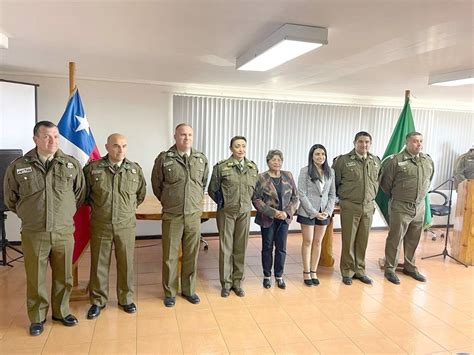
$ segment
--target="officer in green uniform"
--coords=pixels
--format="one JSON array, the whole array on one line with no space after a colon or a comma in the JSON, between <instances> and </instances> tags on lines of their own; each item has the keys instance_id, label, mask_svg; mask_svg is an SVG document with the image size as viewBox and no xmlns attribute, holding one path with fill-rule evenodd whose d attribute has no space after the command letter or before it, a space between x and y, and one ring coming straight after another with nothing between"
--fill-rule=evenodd
<instances>
[{"instance_id":1,"label":"officer in green uniform","mask_svg":"<svg viewBox=\"0 0 474 355\"><path fill-rule=\"evenodd\" d=\"M90 244L91 254L90 282L89 289L91 306L87 315L87 319L93 319L97 317L105 306L108 299L109 270L112 250L114 244L117 272L117 295L118 303L126 313L136 313L136 306L133 301L133 286L135 235L136 220L135 215L136 207L143 202L146 194L146 185L141 166L125 158L127 151L127 138L120 134L113 134L108 137L105 147L108 154L99 160L93 161L85 166L84 171L87 189L86 201L91 207L91 225L92 232Z\"/></svg>"},{"instance_id":2,"label":"officer in green uniform","mask_svg":"<svg viewBox=\"0 0 474 355\"><path fill-rule=\"evenodd\" d=\"M77 208L83 203L85 192L85 184L80 163L72 157L63 153L59 148L59 133L56 125L48 121L39 121L34 128L34 136L35 148L13 162L6 170L4 182L4 198L6 207L18 215L22 222L21 237L27 283L27 309L31 324L29 329L30 335L36 336L42 333L49 306L46 279L48 261L52 270L52 292L51 300L53 320L59 321L68 326L74 326L79 322L69 311L69 299L73 284L72 270L72 259L74 244L74 230L73 217Z\"/></svg>"},{"instance_id":3,"label":"officer in green uniform","mask_svg":"<svg viewBox=\"0 0 474 355\"><path fill-rule=\"evenodd\" d=\"M415 254L423 229L425 209L425 197L429 189L434 172L434 165L430 156L421 152L423 145L423 136L417 132L412 132L406 135L406 147L403 151L388 158L383 163L382 173L380 177L380 188L390 197L389 214L389 233L386 240L385 253L385 277L394 284L399 284L400 280L395 273L402 241L404 249L404 266L403 273L412 277L417 280L422 282L426 281L425 277L419 273L415 264Z\"/></svg>"},{"instance_id":4,"label":"officer in green uniform","mask_svg":"<svg viewBox=\"0 0 474 355\"><path fill-rule=\"evenodd\" d=\"M365 256L373 215L375 209L374 202L378 188L378 178L380 167L380 159L369 152L373 139L369 133L363 131L356 134L354 140L354 149L347 154L339 156L333 165L335 173L335 184L341 210L342 246L340 265L343 283L347 285L352 285L352 278L358 279L365 284L372 284L372 280L366 275L365 266Z\"/></svg>"},{"instance_id":5,"label":"officer in green uniform","mask_svg":"<svg viewBox=\"0 0 474 355\"><path fill-rule=\"evenodd\" d=\"M470 179L474 179L474 143L469 151L462 155L458 157L455 163L454 173L455 185L456 189L460 183L465 180Z\"/></svg>"},{"instance_id":6,"label":"officer in green uniform","mask_svg":"<svg viewBox=\"0 0 474 355\"><path fill-rule=\"evenodd\" d=\"M165 294L164 304L168 307L175 306L175 298L178 291L178 262L180 245L182 249L181 284L181 293L184 298L193 304L198 304L200 299L195 290L197 271L197 263L200 241L200 230L204 191L208 178L208 161L204 154L192 148L193 138L193 130L190 125L183 123L176 127L174 136L175 144L167 151L160 153L155 161L152 173L152 185L154 194L161 202L163 210L162 221L162 240L163 260L162 281Z\"/></svg>"},{"instance_id":7,"label":"officer in green uniform","mask_svg":"<svg viewBox=\"0 0 474 355\"><path fill-rule=\"evenodd\" d=\"M228 297L231 289L240 297L246 295L241 285L244 278L245 260L245 255L248 239L253 194L258 178L258 170L255 163L245 158L246 150L246 138L241 136L232 137L230 144L231 157L218 163L214 167L208 191L209 195L218 205L217 216L217 223L220 239L219 270L221 286L221 297Z\"/></svg>"}]
</instances>

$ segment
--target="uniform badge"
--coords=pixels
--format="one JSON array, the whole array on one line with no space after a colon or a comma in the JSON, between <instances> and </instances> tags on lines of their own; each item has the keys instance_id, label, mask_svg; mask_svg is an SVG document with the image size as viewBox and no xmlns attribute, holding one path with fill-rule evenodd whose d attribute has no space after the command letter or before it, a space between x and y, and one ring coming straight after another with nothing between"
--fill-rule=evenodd
<instances>
[{"instance_id":1,"label":"uniform badge","mask_svg":"<svg viewBox=\"0 0 474 355\"><path fill-rule=\"evenodd\" d=\"M174 161L168 161L163 163L163 167L166 167L171 165L174 164Z\"/></svg>"},{"instance_id":2,"label":"uniform badge","mask_svg":"<svg viewBox=\"0 0 474 355\"><path fill-rule=\"evenodd\" d=\"M74 168L74 164L70 162L69 161L66 165L67 168L72 169Z\"/></svg>"},{"instance_id":3,"label":"uniform badge","mask_svg":"<svg viewBox=\"0 0 474 355\"><path fill-rule=\"evenodd\" d=\"M174 155L174 153L172 152L168 152L167 155L169 157L173 157Z\"/></svg>"},{"instance_id":4,"label":"uniform badge","mask_svg":"<svg viewBox=\"0 0 474 355\"><path fill-rule=\"evenodd\" d=\"M406 166L408 163L408 161L404 161L402 162L398 162L398 166Z\"/></svg>"},{"instance_id":5,"label":"uniform badge","mask_svg":"<svg viewBox=\"0 0 474 355\"><path fill-rule=\"evenodd\" d=\"M32 167L26 167L24 168L20 168L16 170L16 173L19 175L27 173L31 173L32 171Z\"/></svg>"},{"instance_id":6,"label":"uniform badge","mask_svg":"<svg viewBox=\"0 0 474 355\"><path fill-rule=\"evenodd\" d=\"M97 175L102 173L104 171L102 170L92 170L91 173L93 175Z\"/></svg>"},{"instance_id":7,"label":"uniform badge","mask_svg":"<svg viewBox=\"0 0 474 355\"><path fill-rule=\"evenodd\" d=\"M234 163L233 162L229 162L228 161L227 166L230 167L234 166Z\"/></svg>"},{"instance_id":8,"label":"uniform badge","mask_svg":"<svg viewBox=\"0 0 474 355\"><path fill-rule=\"evenodd\" d=\"M346 165L348 167L356 166L356 162L352 161L351 162L347 162Z\"/></svg>"},{"instance_id":9,"label":"uniform badge","mask_svg":"<svg viewBox=\"0 0 474 355\"><path fill-rule=\"evenodd\" d=\"M138 171L134 168L131 169L132 174L136 174L137 172Z\"/></svg>"},{"instance_id":10,"label":"uniform badge","mask_svg":"<svg viewBox=\"0 0 474 355\"><path fill-rule=\"evenodd\" d=\"M203 159L201 158L199 158L200 163L203 164Z\"/></svg>"}]
</instances>

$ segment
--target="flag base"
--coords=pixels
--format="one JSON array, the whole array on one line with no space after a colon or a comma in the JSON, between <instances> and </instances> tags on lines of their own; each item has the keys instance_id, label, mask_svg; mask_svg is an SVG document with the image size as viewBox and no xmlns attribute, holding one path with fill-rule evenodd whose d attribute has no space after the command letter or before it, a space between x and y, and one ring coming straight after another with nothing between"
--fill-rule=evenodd
<instances>
[{"instance_id":1,"label":"flag base","mask_svg":"<svg viewBox=\"0 0 474 355\"><path fill-rule=\"evenodd\" d=\"M89 283L87 282L82 282L78 284L79 285L73 287L70 297L70 301L85 301L89 300Z\"/></svg>"}]
</instances>

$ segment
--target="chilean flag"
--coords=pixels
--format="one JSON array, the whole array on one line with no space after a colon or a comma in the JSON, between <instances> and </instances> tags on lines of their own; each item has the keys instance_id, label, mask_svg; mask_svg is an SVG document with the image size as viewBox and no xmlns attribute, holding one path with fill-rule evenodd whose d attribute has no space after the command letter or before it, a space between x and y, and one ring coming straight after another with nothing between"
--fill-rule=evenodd
<instances>
[{"instance_id":1,"label":"chilean flag","mask_svg":"<svg viewBox=\"0 0 474 355\"><path fill-rule=\"evenodd\" d=\"M72 156L78 160L83 168L89 160L96 160L101 158L84 111L78 89L76 88L70 98L63 114L57 126L61 137L60 142L60 148L64 153ZM75 229L74 237L75 241L73 256L73 263L75 265L90 241L90 207L84 205L78 209L74 217Z\"/></svg>"}]
</instances>

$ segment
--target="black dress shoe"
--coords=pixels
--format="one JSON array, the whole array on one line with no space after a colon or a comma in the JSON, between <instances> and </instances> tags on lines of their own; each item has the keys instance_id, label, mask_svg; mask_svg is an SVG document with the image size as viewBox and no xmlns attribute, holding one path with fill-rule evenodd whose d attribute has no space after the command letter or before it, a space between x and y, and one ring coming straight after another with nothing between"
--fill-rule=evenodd
<instances>
[{"instance_id":1,"label":"black dress shoe","mask_svg":"<svg viewBox=\"0 0 474 355\"><path fill-rule=\"evenodd\" d=\"M101 311L101 310L105 308L105 304L104 306L92 305L88 311L87 315L87 319L91 319L90 320L97 318L100 315Z\"/></svg>"},{"instance_id":2,"label":"black dress shoe","mask_svg":"<svg viewBox=\"0 0 474 355\"><path fill-rule=\"evenodd\" d=\"M314 285L312 280L311 278L309 279L304 279L304 284L309 287ZM304 275L309 275L312 273L308 272L303 272Z\"/></svg>"},{"instance_id":3,"label":"black dress shoe","mask_svg":"<svg viewBox=\"0 0 474 355\"><path fill-rule=\"evenodd\" d=\"M226 288L222 288L221 293L221 297L225 298L229 296L230 294L230 290Z\"/></svg>"},{"instance_id":4,"label":"black dress shoe","mask_svg":"<svg viewBox=\"0 0 474 355\"><path fill-rule=\"evenodd\" d=\"M314 286L318 286L320 283L319 279L317 277L315 278L312 277L311 279L312 283ZM313 274L317 275L318 274L314 271L310 271L311 274Z\"/></svg>"},{"instance_id":5,"label":"black dress shoe","mask_svg":"<svg viewBox=\"0 0 474 355\"><path fill-rule=\"evenodd\" d=\"M342 279L342 282L346 285L352 285L352 279L353 278L344 276Z\"/></svg>"},{"instance_id":6,"label":"black dress shoe","mask_svg":"<svg viewBox=\"0 0 474 355\"><path fill-rule=\"evenodd\" d=\"M267 289L271 288L271 279L266 277L263 280L263 287Z\"/></svg>"},{"instance_id":7,"label":"black dress shoe","mask_svg":"<svg viewBox=\"0 0 474 355\"><path fill-rule=\"evenodd\" d=\"M278 287L278 288L282 289L286 289L286 285L283 279L284 278L279 277L281 278L276 278L276 283Z\"/></svg>"},{"instance_id":8,"label":"black dress shoe","mask_svg":"<svg viewBox=\"0 0 474 355\"><path fill-rule=\"evenodd\" d=\"M198 295L196 294L194 294L189 296L187 295L182 295L187 301L193 304L198 304L200 303L200 299Z\"/></svg>"},{"instance_id":9,"label":"black dress shoe","mask_svg":"<svg viewBox=\"0 0 474 355\"><path fill-rule=\"evenodd\" d=\"M58 321L62 323L64 326L68 326L69 327L74 326L78 324L78 320L77 319L74 315L70 314L69 315L63 318L57 318L53 316L52 318L54 321Z\"/></svg>"},{"instance_id":10,"label":"black dress shoe","mask_svg":"<svg viewBox=\"0 0 474 355\"><path fill-rule=\"evenodd\" d=\"M408 271L404 269L403 268L403 273L406 275L410 276L416 280L422 282L426 282L426 278L421 274L417 271Z\"/></svg>"},{"instance_id":11,"label":"black dress shoe","mask_svg":"<svg viewBox=\"0 0 474 355\"><path fill-rule=\"evenodd\" d=\"M173 307L175 304L175 297L165 297L164 304L167 307Z\"/></svg>"},{"instance_id":12,"label":"black dress shoe","mask_svg":"<svg viewBox=\"0 0 474 355\"><path fill-rule=\"evenodd\" d=\"M40 335L43 331L44 330L44 326L43 325L45 321L44 321L40 323L31 323L30 327L29 328L29 334L32 336L36 336Z\"/></svg>"},{"instance_id":13,"label":"black dress shoe","mask_svg":"<svg viewBox=\"0 0 474 355\"><path fill-rule=\"evenodd\" d=\"M368 276L364 275L365 276L360 276L354 275L353 278L356 279L357 279L365 284L372 285L373 281Z\"/></svg>"},{"instance_id":14,"label":"black dress shoe","mask_svg":"<svg viewBox=\"0 0 474 355\"><path fill-rule=\"evenodd\" d=\"M120 305L125 312L131 314L136 312L137 310L137 308L135 304L133 303L129 303L131 304L121 305Z\"/></svg>"},{"instance_id":15,"label":"black dress shoe","mask_svg":"<svg viewBox=\"0 0 474 355\"><path fill-rule=\"evenodd\" d=\"M400 281L396 274L392 272L387 272L389 273L385 273L385 278L392 283L398 285L400 284Z\"/></svg>"},{"instance_id":16,"label":"black dress shoe","mask_svg":"<svg viewBox=\"0 0 474 355\"><path fill-rule=\"evenodd\" d=\"M237 296L240 297L244 297L245 295L245 291L240 287L233 287L232 289Z\"/></svg>"}]
</instances>

